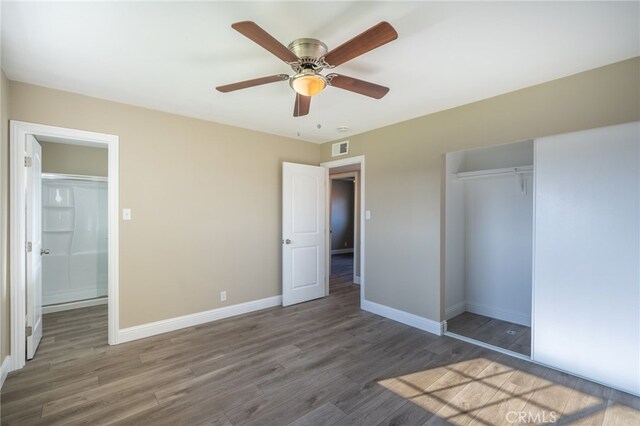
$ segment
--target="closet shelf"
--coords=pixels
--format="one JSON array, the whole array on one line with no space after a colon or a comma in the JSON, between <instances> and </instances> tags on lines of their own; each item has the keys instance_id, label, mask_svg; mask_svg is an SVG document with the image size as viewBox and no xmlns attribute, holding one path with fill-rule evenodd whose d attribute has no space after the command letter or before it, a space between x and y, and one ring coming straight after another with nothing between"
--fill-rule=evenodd
<instances>
[{"instance_id":1,"label":"closet shelf","mask_svg":"<svg viewBox=\"0 0 640 426\"><path fill-rule=\"evenodd\" d=\"M533 168L532 164L527 166L523 166L504 168L481 170L477 171L463 172L455 173L457 181L467 180L480 178L500 176L509 175L521 175L526 174L533 173Z\"/></svg>"}]
</instances>

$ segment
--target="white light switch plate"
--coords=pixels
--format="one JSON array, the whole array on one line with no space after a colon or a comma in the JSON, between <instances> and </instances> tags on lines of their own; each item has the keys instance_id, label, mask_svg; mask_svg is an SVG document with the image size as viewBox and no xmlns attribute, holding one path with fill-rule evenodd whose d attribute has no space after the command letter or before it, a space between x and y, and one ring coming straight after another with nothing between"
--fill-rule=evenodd
<instances>
[{"instance_id":1,"label":"white light switch plate","mask_svg":"<svg viewBox=\"0 0 640 426\"><path fill-rule=\"evenodd\" d=\"M124 210L123 208L122 219L125 220L131 220L131 209L127 208L125 208Z\"/></svg>"},{"instance_id":2,"label":"white light switch plate","mask_svg":"<svg viewBox=\"0 0 640 426\"><path fill-rule=\"evenodd\" d=\"M365 220L370 220L371 218L371 212L370 210L366 210L365 213Z\"/></svg>"}]
</instances>

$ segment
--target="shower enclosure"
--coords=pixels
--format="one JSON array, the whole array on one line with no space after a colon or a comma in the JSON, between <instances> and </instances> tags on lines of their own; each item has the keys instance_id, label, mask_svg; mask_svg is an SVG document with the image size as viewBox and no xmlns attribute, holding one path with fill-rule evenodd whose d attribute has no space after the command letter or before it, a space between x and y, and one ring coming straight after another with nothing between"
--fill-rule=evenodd
<instances>
[{"instance_id":1,"label":"shower enclosure","mask_svg":"<svg viewBox=\"0 0 640 426\"><path fill-rule=\"evenodd\" d=\"M101 177L54 174L44 173L42 183L42 210L43 256L42 300L44 306L107 296L107 240L108 236L107 207L107 178Z\"/></svg>"}]
</instances>

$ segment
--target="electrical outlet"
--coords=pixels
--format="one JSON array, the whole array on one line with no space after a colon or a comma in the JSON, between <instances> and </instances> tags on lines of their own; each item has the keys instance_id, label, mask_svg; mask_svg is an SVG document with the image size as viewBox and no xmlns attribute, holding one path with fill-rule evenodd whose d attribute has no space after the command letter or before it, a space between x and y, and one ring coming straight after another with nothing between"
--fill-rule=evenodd
<instances>
[{"instance_id":1,"label":"electrical outlet","mask_svg":"<svg viewBox=\"0 0 640 426\"><path fill-rule=\"evenodd\" d=\"M227 299L227 292L225 291L221 291L220 294L220 301L226 301Z\"/></svg>"}]
</instances>

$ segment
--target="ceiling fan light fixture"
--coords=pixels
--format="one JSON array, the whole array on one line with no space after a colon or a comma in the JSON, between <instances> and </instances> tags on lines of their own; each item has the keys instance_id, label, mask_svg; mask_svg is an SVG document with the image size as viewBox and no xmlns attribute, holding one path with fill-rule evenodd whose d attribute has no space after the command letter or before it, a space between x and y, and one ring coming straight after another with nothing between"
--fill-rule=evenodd
<instances>
[{"instance_id":1,"label":"ceiling fan light fixture","mask_svg":"<svg viewBox=\"0 0 640 426\"><path fill-rule=\"evenodd\" d=\"M313 96L321 92L326 87L327 83L325 77L311 69L306 69L290 78L290 86L299 94L305 96Z\"/></svg>"}]
</instances>

